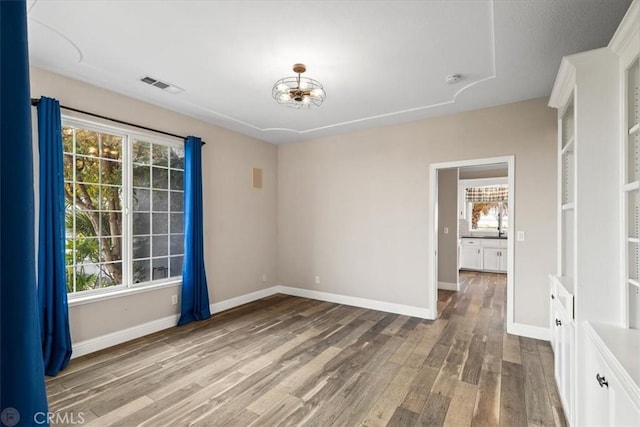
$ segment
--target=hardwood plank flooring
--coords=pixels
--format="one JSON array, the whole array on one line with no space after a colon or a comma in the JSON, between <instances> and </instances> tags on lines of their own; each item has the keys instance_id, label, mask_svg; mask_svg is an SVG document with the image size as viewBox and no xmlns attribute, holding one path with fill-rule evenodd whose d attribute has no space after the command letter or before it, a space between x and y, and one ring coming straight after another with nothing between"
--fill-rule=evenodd
<instances>
[{"instance_id":1,"label":"hardwood plank flooring","mask_svg":"<svg viewBox=\"0 0 640 427\"><path fill-rule=\"evenodd\" d=\"M333 426L501 426L566 425L553 376L553 355L548 342L508 335L505 328L506 286L505 275L466 272L461 274L461 291L439 291L439 320L432 321L278 294L216 315L212 319L170 329L74 360L64 372L46 381L50 410L60 413L81 413L91 426Z\"/></svg>"}]
</instances>

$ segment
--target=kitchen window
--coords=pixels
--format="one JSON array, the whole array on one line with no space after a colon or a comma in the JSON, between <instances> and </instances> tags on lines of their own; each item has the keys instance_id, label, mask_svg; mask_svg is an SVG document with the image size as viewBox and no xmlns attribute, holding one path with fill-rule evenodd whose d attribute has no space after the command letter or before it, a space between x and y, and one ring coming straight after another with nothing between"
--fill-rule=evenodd
<instances>
[{"instance_id":1,"label":"kitchen window","mask_svg":"<svg viewBox=\"0 0 640 427\"><path fill-rule=\"evenodd\" d=\"M470 218L470 230L479 231L496 231L505 232L509 229L508 206L508 202L470 202L467 210L471 213Z\"/></svg>"}]
</instances>

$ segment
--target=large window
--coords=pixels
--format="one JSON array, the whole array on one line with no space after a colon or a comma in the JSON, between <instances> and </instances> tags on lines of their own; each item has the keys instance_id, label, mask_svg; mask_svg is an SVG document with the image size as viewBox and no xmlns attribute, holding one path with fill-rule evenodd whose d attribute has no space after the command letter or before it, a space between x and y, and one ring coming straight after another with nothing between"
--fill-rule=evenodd
<instances>
[{"instance_id":1,"label":"large window","mask_svg":"<svg viewBox=\"0 0 640 427\"><path fill-rule=\"evenodd\" d=\"M66 259L68 292L73 293L106 288L115 289L143 284L173 281L181 277L183 256L183 191L184 153L182 144L146 136L137 135L66 118L63 122L63 139L66 211Z\"/></svg>"}]
</instances>

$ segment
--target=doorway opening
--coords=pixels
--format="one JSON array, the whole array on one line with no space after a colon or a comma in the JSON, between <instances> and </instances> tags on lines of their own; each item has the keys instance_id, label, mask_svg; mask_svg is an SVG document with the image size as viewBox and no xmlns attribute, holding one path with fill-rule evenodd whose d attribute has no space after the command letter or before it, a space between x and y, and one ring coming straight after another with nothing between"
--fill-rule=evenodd
<instances>
[{"instance_id":1,"label":"doorway opening","mask_svg":"<svg viewBox=\"0 0 640 427\"><path fill-rule=\"evenodd\" d=\"M499 157L430 164L430 204L429 227L431 249L429 259L430 270L428 287L435 318L440 315L439 308L443 306L448 295L461 289L460 271L485 272L506 275L507 304L506 309L507 329L513 324L513 293L515 202L514 156ZM438 290L442 289L439 299Z\"/></svg>"}]
</instances>

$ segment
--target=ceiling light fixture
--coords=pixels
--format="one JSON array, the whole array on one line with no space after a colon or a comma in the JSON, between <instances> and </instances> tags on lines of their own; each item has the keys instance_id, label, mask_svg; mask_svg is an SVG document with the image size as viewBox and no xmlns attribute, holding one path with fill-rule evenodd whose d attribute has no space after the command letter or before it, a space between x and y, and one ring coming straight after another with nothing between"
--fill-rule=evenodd
<instances>
[{"instance_id":1,"label":"ceiling light fixture","mask_svg":"<svg viewBox=\"0 0 640 427\"><path fill-rule=\"evenodd\" d=\"M280 104L286 105L291 108L310 108L313 106L320 106L325 99L326 93L321 83L313 79L301 76L306 70L306 65L297 63L292 67L297 76L286 77L279 80L274 84L272 91L273 98Z\"/></svg>"}]
</instances>

